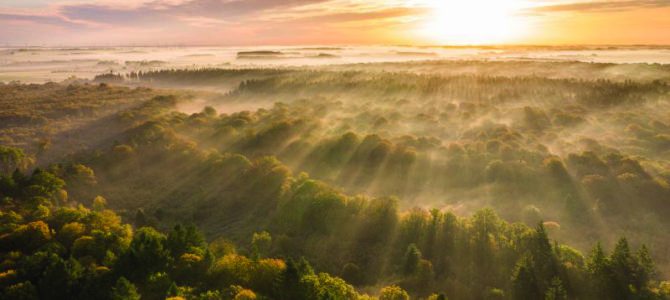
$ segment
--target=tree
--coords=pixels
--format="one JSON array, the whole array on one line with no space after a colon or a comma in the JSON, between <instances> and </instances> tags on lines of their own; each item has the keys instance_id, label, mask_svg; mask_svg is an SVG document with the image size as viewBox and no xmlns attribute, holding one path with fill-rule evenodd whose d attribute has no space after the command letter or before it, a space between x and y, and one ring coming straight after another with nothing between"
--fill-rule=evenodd
<instances>
[{"instance_id":1,"label":"tree","mask_svg":"<svg viewBox=\"0 0 670 300\"><path fill-rule=\"evenodd\" d=\"M29 253L43 246L51 240L52 234L48 225L42 221L37 221L24 225L18 226L11 234L0 236L0 250L5 250L10 251L21 250Z\"/></svg>"},{"instance_id":2,"label":"tree","mask_svg":"<svg viewBox=\"0 0 670 300\"><path fill-rule=\"evenodd\" d=\"M634 292L639 292L643 287L643 283L638 280L639 270L636 259L632 254L626 238L621 238L617 243L610 257L612 282L611 288L609 291L611 296L616 299L632 299Z\"/></svg>"},{"instance_id":3,"label":"tree","mask_svg":"<svg viewBox=\"0 0 670 300\"><path fill-rule=\"evenodd\" d=\"M558 277L554 277L545 293L545 300L567 300L567 293L563 286L562 282Z\"/></svg>"},{"instance_id":4,"label":"tree","mask_svg":"<svg viewBox=\"0 0 670 300\"><path fill-rule=\"evenodd\" d=\"M4 295L5 299L20 300L35 300L40 299L38 295L37 290L34 286L30 281L20 283L4 288Z\"/></svg>"},{"instance_id":5,"label":"tree","mask_svg":"<svg viewBox=\"0 0 670 300\"><path fill-rule=\"evenodd\" d=\"M315 274L314 270L308 261L303 257L302 256L298 263L298 268L300 276L311 275Z\"/></svg>"},{"instance_id":6,"label":"tree","mask_svg":"<svg viewBox=\"0 0 670 300\"><path fill-rule=\"evenodd\" d=\"M211 118L212 117L216 117L218 113L217 113L216 109L210 106L206 106L203 110L202 113L206 115L206 116Z\"/></svg>"},{"instance_id":7,"label":"tree","mask_svg":"<svg viewBox=\"0 0 670 300\"><path fill-rule=\"evenodd\" d=\"M421 261L421 252L415 244L410 244L407 249L404 258L402 271L403 269L404 274L408 275L412 275L416 273L418 269L419 262Z\"/></svg>"},{"instance_id":8,"label":"tree","mask_svg":"<svg viewBox=\"0 0 670 300\"><path fill-rule=\"evenodd\" d=\"M587 269L590 274L592 279L593 289L595 294L601 297L605 297L608 291L608 287L611 283L610 272L610 259L606 256L600 243L596 243L587 263Z\"/></svg>"},{"instance_id":9,"label":"tree","mask_svg":"<svg viewBox=\"0 0 670 300\"><path fill-rule=\"evenodd\" d=\"M93 210L99 211L103 211L104 210L107 203L106 199L101 196L96 196L93 201L93 205L92 206Z\"/></svg>"},{"instance_id":10,"label":"tree","mask_svg":"<svg viewBox=\"0 0 670 300\"><path fill-rule=\"evenodd\" d=\"M380 292L379 300L410 300L409 296L406 291L399 287L394 285L395 286L384 287Z\"/></svg>"},{"instance_id":11,"label":"tree","mask_svg":"<svg viewBox=\"0 0 670 300\"><path fill-rule=\"evenodd\" d=\"M448 298L444 293L440 293L438 294L433 294L426 299L428 300L448 300Z\"/></svg>"},{"instance_id":12,"label":"tree","mask_svg":"<svg viewBox=\"0 0 670 300\"><path fill-rule=\"evenodd\" d=\"M62 190L65 186L65 182L52 173L44 171L37 167L30 178L28 183L29 187L26 191L26 198L43 197L49 199L54 199L58 192Z\"/></svg>"},{"instance_id":13,"label":"tree","mask_svg":"<svg viewBox=\"0 0 670 300\"><path fill-rule=\"evenodd\" d=\"M176 284L175 282L172 282L166 294L167 297L174 297L181 296L181 293L179 288Z\"/></svg>"},{"instance_id":14,"label":"tree","mask_svg":"<svg viewBox=\"0 0 670 300\"><path fill-rule=\"evenodd\" d=\"M145 227L138 230L135 234L128 250L121 255L117 260L115 267L120 274L134 280L141 281L146 279L150 274L165 271L170 260L170 252L165 246L166 237L151 228Z\"/></svg>"},{"instance_id":15,"label":"tree","mask_svg":"<svg viewBox=\"0 0 670 300\"><path fill-rule=\"evenodd\" d=\"M169 290L171 289L171 285L174 283L169 277L167 273L155 273L150 276L147 283L144 287L142 295L149 299L165 299Z\"/></svg>"},{"instance_id":16,"label":"tree","mask_svg":"<svg viewBox=\"0 0 670 300\"><path fill-rule=\"evenodd\" d=\"M141 228L149 225L149 221L148 218L144 212L144 210L140 208L140 209L137 210L134 219L134 224L136 228Z\"/></svg>"},{"instance_id":17,"label":"tree","mask_svg":"<svg viewBox=\"0 0 670 300\"><path fill-rule=\"evenodd\" d=\"M534 232L531 236L529 247L530 254L532 257L534 269L533 272L540 291L546 290L552 279L558 275L558 265L556 257L544 226L543 222L539 222Z\"/></svg>"},{"instance_id":18,"label":"tree","mask_svg":"<svg viewBox=\"0 0 670 300\"><path fill-rule=\"evenodd\" d=\"M428 290L431 286L433 279L435 275L432 264L429 260L421 259L419 262L417 269L416 278L417 283L416 286L419 292L430 292Z\"/></svg>"},{"instance_id":19,"label":"tree","mask_svg":"<svg viewBox=\"0 0 670 300\"><path fill-rule=\"evenodd\" d=\"M341 273L341 277L348 282L354 284L354 285L358 285L363 283L363 276L362 272L358 266L356 264L352 263L348 263L344 265L344 266Z\"/></svg>"},{"instance_id":20,"label":"tree","mask_svg":"<svg viewBox=\"0 0 670 300\"><path fill-rule=\"evenodd\" d=\"M24 170L34 163L34 159L26 155L22 149L0 146L0 175L7 175L14 171L18 169Z\"/></svg>"},{"instance_id":21,"label":"tree","mask_svg":"<svg viewBox=\"0 0 670 300\"><path fill-rule=\"evenodd\" d=\"M526 300L541 299L542 295L538 286L536 277L533 271L535 267L532 257L529 253L527 253L521 257L517 264L511 280L512 282L512 297L516 300Z\"/></svg>"},{"instance_id":22,"label":"tree","mask_svg":"<svg viewBox=\"0 0 670 300\"><path fill-rule=\"evenodd\" d=\"M72 298L77 294L73 294L74 290L74 287L81 276L81 265L75 260L65 261L59 258L47 268L39 282L38 287L40 295L43 299L65 299Z\"/></svg>"},{"instance_id":23,"label":"tree","mask_svg":"<svg viewBox=\"0 0 670 300\"><path fill-rule=\"evenodd\" d=\"M25 187L27 185L29 178L23 171L17 168L13 172L11 176L11 177L13 181L17 186L17 188Z\"/></svg>"},{"instance_id":24,"label":"tree","mask_svg":"<svg viewBox=\"0 0 670 300\"><path fill-rule=\"evenodd\" d=\"M300 280L301 280L302 276L301 272L298 266L293 259L289 258L286 262L286 266L281 275L279 281L278 289L275 293L280 295L284 299L303 299L303 291Z\"/></svg>"},{"instance_id":25,"label":"tree","mask_svg":"<svg viewBox=\"0 0 670 300\"><path fill-rule=\"evenodd\" d=\"M572 181L571 177L566 168L565 164L559 159L554 157L555 158L550 158L544 161L544 163L551 177L559 183L563 187L568 187L571 185Z\"/></svg>"},{"instance_id":26,"label":"tree","mask_svg":"<svg viewBox=\"0 0 670 300\"><path fill-rule=\"evenodd\" d=\"M185 227L177 223L168 234L166 242L166 248L170 251L172 258L178 258L187 253L192 253L199 252L205 248L205 244L204 239L201 234L194 225L189 225Z\"/></svg>"},{"instance_id":27,"label":"tree","mask_svg":"<svg viewBox=\"0 0 670 300\"><path fill-rule=\"evenodd\" d=\"M77 222L72 222L62 226L61 229L56 236L57 240L59 240L66 248L70 248L76 240L80 237L85 234L86 230L84 224Z\"/></svg>"},{"instance_id":28,"label":"tree","mask_svg":"<svg viewBox=\"0 0 670 300\"><path fill-rule=\"evenodd\" d=\"M81 164L75 164L67 167L64 176L68 183L68 186L73 187L73 186L81 188L82 187L87 187L96 186L97 182L94 171L91 168Z\"/></svg>"},{"instance_id":29,"label":"tree","mask_svg":"<svg viewBox=\"0 0 670 300\"><path fill-rule=\"evenodd\" d=\"M134 284L133 284L123 277L120 277L115 285L112 289L111 294L111 300L139 300L140 296Z\"/></svg>"},{"instance_id":30,"label":"tree","mask_svg":"<svg viewBox=\"0 0 670 300\"><path fill-rule=\"evenodd\" d=\"M256 294L252 291L247 289L244 289L242 290L236 294L233 300L256 300L257 298Z\"/></svg>"},{"instance_id":31,"label":"tree","mask_svg":"<svg viewBox=\"0 0 670 300\"><path fill-rule=\"evenodd\" d=\"M646 283L652 278L655 273L654 267L654 263L650 255L646 245L642 245L638 250L636 254L636 259L638 264L638 268L637 272L639 276L639 281L642 283Z\"/></svg>"},{"instance_id":32,"label":"tree","mask_svg":"<svg viewBox=\"0 0 670 300\"><path fill-rule=\"evenodd\" d=\"M281 260L277 259L262 259L254 261L254 262L249 275L249 281L247 286L258 293L265 295L273 296L275 286L279 280L280 281L286 267L285 263Z\"/></svg>"},{"instance_id":33,"label":"tree","mask_svg":"<svg viewBox=\"0 0 670 300\"><path fill-rule=\"evenodd\" d=\"M269 233L265 231L258 233L254 233L252 239L252 245L255 256L256 255L259 257L267 257L271 248L272 243L272 239Z\"/></svg>"}]
</instances>

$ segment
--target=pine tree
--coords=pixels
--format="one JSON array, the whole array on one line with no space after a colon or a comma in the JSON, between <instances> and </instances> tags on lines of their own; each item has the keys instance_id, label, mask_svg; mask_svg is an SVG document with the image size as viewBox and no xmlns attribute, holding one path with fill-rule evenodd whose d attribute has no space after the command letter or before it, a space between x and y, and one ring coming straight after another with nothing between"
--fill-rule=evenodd
<instances>
[{"instance_id":1,"label":"pine tree","mask_svg":"<svg viewBox=\"0 0 670 300\"><path fill-rule=\"evenodd\" d=\"M177 286L175 282L172 282L172 283L169 288L166 295L168 296L166 297L174 297L181 296L181 293L178 286Z\"/></svg>"},{"instance_id":2,"label":"pine tree","mask_svg":"<svg viewBox=\"0 0 670 300\"><path fill-rule=\"evenodd\" d=\"M587 269L590 274L592 279L593 289L594 294L598 297L604 297L607 292L607 287L610 281L609 274L610 265L609 258L606 256L600 243L596 243L592 251L587 264Z\"/></svg>"},{"instance_id":3,"label":"pine tree","mask_svg":"<svg viewBox=\"0 0 670 300\"><path fill-rule=\"evenodd\" d=\"M511 280L512 282L512 295L514 300L534 300L542 298L536 277L533 270L535 269L534 263L531 255L527 252L518 262Z\"/></svg>"},{"instance_id":4,"label":"pine tree","mask_svg":"<svg viewBox=\"0 0 670 300\"><path fill-rule=\"evenodd\" d=\"M410 244L407 249L404 257L403 266L403 270L404 274L409 275L415 274L417 272L419 263L421 260L421 252L415 244Z\"/></svg>"},{"instance_id":5,"label":"pine tree","mask_svg":"<svg viewBox=\"0 0 670 300\"><path fill-rule=\"evenodd\" d=\"M550 284L545 293L545 300L564 300L568 299L567 297L567 293L564 287L562 282L558 277L554 277L551 281Z\"/></svg>"}]
</instances>

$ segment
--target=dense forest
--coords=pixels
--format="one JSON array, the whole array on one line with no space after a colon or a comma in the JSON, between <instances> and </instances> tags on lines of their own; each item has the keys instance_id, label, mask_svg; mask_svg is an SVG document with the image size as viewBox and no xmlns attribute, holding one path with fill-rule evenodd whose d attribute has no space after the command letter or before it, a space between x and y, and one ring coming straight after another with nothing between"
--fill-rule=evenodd
<instances>
[{"instance_id":1,"label":"dense forest","mask_svg":"<svg viewBox=\"0 0 670 300\"><path fill-rule=\"evenodd\" d=\"M273 236L265 231L253 233L240 249L222 235L208 244L196 227L177 224L163 234L154 228L156 221L139 209L134 217L134 227L123 223L117 214L106 208L107 201L98 195L89 208L70 200L64 179L78 172L60 170L55 167L47 171L37 168L29 176L18 170L0 179L0 193L3 198L0 231L2 298L8 299L158 299L179 297L193 299L370 299L368 295L360 295L352 285L371 285L381 280L396 283L378 290L379 299L409 299L406 291L426 299L447 299L442 290L455 299L566 299L570 298L609 299L650 299L670 296L669 284L665 281L656 286L652 280L654 267L646 247L633 251L625 238L619 240L609 256L598 243L588 257L568 246L551 243L544 225L539 222L534 230L522 224L510 224L501 220L489 209L478 211L469 218L458 217L450 212L414 210L399 216L395 199L347 199L321 183L304 178L292 181L289 193L266 227L277 234ZM344 279L315 270L304 256L298 259L291 257L305 253L323 270L338 266L333 255L342 255L348 262L336 273ZM352 245L348 250L341 249L342 244Z\"/></svg>"},{"instance_id":2,"label":"dense forest","mask_svg":"<svg viewBox=\"0 0 670 300\"><path fill-rule=\"evenodd\" d=\"M433 68L450 72L383 70L387 65L322 68L232 69L191 69L99 75L95 80L38 85L0 84L0 174L0 279L4 299L158 299L179 297L193 299L670 299L667 220L670 197L670 102L670 87L665 80L642 78L619 80L603 70L612 67L577 63L574 67L605 76L588 79L564 78L557 73L565 67L543 68L556 63L518 63L520 68L542 68L545 73L520 76L507 72L511 63L463 62L459 67L435 61ZM642 73L661 72L662 67L631 65ZM467 64L487 65L485 71L464 71ZM430 63L407 63L407 68L426 67Z\"/></svg>"}]
</instances>

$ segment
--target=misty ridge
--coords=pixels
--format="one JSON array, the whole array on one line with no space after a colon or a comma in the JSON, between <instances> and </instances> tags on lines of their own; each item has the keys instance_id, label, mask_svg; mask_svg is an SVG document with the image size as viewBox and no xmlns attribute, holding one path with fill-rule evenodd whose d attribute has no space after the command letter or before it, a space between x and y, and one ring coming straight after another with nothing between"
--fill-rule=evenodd
<instances>
[{"instance_id":1,"label":"misty ridge","mask_svg":"<svg viewBox=\"0 0 670 300\"><path fill-rule=\"evenodd\" d=\"M549 58L520 59L515 52L527 50L528 57L551 51L667 51L663 48L483 48L478 51L507 51L510 59L445 59L442 51L462 51L458 48L382 49L400 60L369 60L339 61L352 57L348 47L303 47L286 49L236 49L226 54L232 60L221 65L176 63L171 57L124 60L100 58L75 63L96 64L90 79L71 77L58 82L25 84L17 81L0 84L0 262L3 299L108 299L181 297L187 299L598 299L669 299L670 226L670 65L659 63L590 62ZM202 50L181 51L174 58L211 61L218 56ZM42 78L51 67L25 73L26 78ZM272 63L322 57L329 62ZM30 65L13 62L8 74ZM64 69L75 61L48 61ZM235 64L240 59L258 64Z\"/></svg>"}]
</instances>

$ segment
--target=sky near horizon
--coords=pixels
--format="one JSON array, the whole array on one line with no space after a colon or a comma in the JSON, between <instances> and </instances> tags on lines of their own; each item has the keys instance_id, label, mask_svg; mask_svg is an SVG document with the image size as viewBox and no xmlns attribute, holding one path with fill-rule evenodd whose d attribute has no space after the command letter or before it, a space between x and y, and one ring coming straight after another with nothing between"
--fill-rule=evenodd
<instances>
[{"instance_id":1,"label":"sky near horizon","mask_svg":"<svg viewBox=\"0 0 670 300\"><path fill-rule=\"evenodd\" d=\"M606 1L578 0L366 0L61 0L0 0L0 46L42 45L46 46L87 45L314 45L346 44L351 45L408 44L424 45L428 44L451 45L478 44L670 44L670 0L628 0Z\"/></svg>"}]
</instances>

